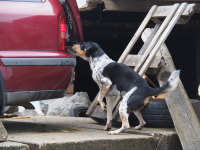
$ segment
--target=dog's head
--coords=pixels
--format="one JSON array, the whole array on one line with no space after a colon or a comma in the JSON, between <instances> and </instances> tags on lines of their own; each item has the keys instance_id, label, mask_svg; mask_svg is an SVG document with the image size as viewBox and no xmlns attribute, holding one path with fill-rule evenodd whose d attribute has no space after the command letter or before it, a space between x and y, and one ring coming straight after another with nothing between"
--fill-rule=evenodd
<instances>
[{"instance_id":1,"label":"dog's head","mask_svg":"<svg viewBox=\"0 0 200 150\"><path fill-rule=\"evenodd\" d=\"M72 47L72 49L76 56L78 56L82 58L83 58L83 59L88 61L88 59L90 56L94 56L94 54L98 52L98 47L97 47L98 45L97 44L90 41L86 42L82 44L77 44Z\"/></svg>"}]
</instances>

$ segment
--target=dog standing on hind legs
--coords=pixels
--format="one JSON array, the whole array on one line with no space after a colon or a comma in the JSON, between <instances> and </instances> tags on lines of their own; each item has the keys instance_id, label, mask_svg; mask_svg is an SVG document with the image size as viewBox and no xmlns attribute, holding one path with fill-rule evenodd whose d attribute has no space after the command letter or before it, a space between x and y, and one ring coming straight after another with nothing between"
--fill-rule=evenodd
<instances>
[{"instance_id":1,"label":"dog standing on hind legs","mask_svg":"<svg viewBox=\"0 0 200 150\"><path fill-rule=\"evenodd\" d=\"M114 96L122 95L122 100L120 104L119 111L120 116L122 121L122 127L115 131L111 131L107 134L118 134L124 130L130 128L128 118L130 113L133 112L137 117L139 121L139 125L134 128L138 130L143 128L146 123L143 119L141 114L141 110L148 104L149 100L149 96L152 96L165 93L174 90L177 86L179 78L180 71L174 71L169 78L166 84L159 88L153 88L149 87L146 81L138 74L132 69L124 64L118 63L109 58L97 43L91 42L90 41L82 44L77 44L72 47L72 49L76 56L78 56L89 62L92 73L92 77L94 81L99 85L100 91L98 95L97 94L97 99L101 107L104 112L106 111L106 107L103 101L103 98L106 97L107 107L107 122L104 130L110 130L112 125L112 103Z\"/></svg>"}]
</instances>

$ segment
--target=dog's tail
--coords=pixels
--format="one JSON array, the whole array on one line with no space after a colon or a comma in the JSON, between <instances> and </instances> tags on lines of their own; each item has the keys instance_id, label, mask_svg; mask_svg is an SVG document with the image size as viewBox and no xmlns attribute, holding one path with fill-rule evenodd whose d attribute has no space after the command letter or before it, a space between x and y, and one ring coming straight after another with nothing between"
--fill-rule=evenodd
<instances>
[{"instance_id":1,"label":"dog's tail","mask_svg":"<svg viewBox=\"0 0 200 150\"><path fill-rule=\"evenodd\" d=\"M175 70L171 75L168 80L166 84L159 88L151 88L149 94L149 96L155 96L153 95L163 94L173 90L177 87L179 79L180 70Z\"/></svg>"}]
</instances>

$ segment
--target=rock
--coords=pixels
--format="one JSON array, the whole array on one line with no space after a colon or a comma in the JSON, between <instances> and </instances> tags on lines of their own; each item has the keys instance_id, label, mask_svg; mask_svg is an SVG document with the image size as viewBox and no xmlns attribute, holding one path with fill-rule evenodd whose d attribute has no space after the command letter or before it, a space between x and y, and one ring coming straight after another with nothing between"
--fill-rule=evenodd
<instances>
[{"instance_id":1,"label":"rock","mask_svg":"<svg viewBox=\"0 0 200 150\"><path fill-rule=\"evenodd\" d=\"M0 122L0 142L5 141L7 138L8 134L1 121Z\"/></svg>"},{"instance_id":2,"label":"rock","mask_svg":"<svg viewBox=\"0 0 200 150\"><path fill-rule=\"evenodd\" d=\"M48 110L49 104L50 104L57 99L52 99L50 100L43 100L39 102L41 111L44 113L45 116Z\"/></svg>"},{"instance_id":3,"label":"rock","mask_svg":"<svg viewBox=\"0 0 200 150\"><path fill-rule=\"evenodd\" d=\"M45 116L47 112L50 104L56 100L59 100L57 99L48 99L50 100L45 100L39 101L41 111L42 111ZM68 98L74 95L72 94L66 94L65 97Z\"/></svg>"},{"instance_id":4,"label":"rock","mask_svg":"<svg viewBox=\"0 0 200 150\"><path fill-rule=\"evenodd\" d=\"M40 106L40 105L39 101L34 101L30 103L34 106L35 111L39 114L37 115L44 115L44 114L41 109Z\"/></svg>"},{"instance_id":5,"label":"rock","mask_svg":"<svg viewBox=\"0 0 200 150\"><path fill-rule=\"evenodd\" d=\"M49 116L68 116L68 115L73 108L77 106L80 106L89 107L91 103L89 100L88 94L85 92L77 92L76 94L70 97L65 96L65 97L55 100L51 103L50 102L49 107L46 115Z\"/></svg>"},{"instance_id":6,"label":"rock","mask_svg":"<svg viewBox=\"0 0 200 150\"><path fill-rule=\"evenodd\" d=\"M33 109L26 109L22 112L17 114L20 116L31 116L29 117L37 116L39 114Z\"/></svg>"}]
</instances>

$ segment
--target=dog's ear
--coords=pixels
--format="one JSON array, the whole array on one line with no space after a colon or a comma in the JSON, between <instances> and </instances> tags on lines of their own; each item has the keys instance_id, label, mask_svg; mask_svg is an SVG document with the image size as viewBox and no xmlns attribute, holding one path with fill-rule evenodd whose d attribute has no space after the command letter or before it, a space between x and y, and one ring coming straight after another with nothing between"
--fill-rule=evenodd
<instances>
[{"instance_id":1,"label":"dog's ear","mask_svg":"<svg viewBox=\"0 0 200 150\"><path fill-rule=\"evenodd\" d=\"M91 42L86 49L86 56L88 57L92 55L93 54L98 51L97 47Z\"/></svg>"}]
</instances>

